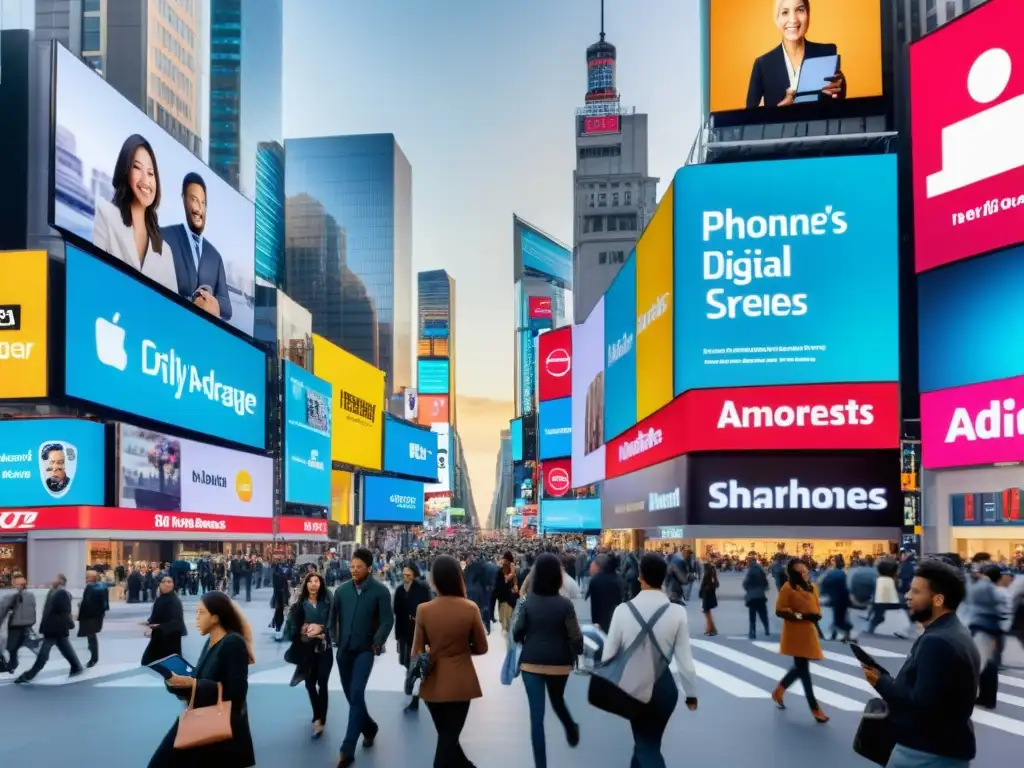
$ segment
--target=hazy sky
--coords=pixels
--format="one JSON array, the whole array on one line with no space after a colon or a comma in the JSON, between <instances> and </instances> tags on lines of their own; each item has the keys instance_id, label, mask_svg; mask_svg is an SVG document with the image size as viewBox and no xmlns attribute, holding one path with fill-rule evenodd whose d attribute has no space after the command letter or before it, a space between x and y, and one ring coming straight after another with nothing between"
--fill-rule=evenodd
<instances>
[{"instance_id":1,"label":"hazy sky","mask_svg":"<svg viewBox=\"0 0 1024 768\"><path fill-rule=\"evenodd\" d=\"M585 49L599 37L599 0L341 0L289 0L285 5L285 65L284 128L286 137L393 132L413 167L413 270L444 268L457 280L457 392L501 399L513 397L512 212L572 246L572 172L575 166L574 109L582 105L586 87ZM661 178L659 197L686 156L699 128L700 86L698 4L692 0L606 0L606 38L618 47L618 85L624 105L649 114L649 173Z\"/></svg>"}]
</instances>

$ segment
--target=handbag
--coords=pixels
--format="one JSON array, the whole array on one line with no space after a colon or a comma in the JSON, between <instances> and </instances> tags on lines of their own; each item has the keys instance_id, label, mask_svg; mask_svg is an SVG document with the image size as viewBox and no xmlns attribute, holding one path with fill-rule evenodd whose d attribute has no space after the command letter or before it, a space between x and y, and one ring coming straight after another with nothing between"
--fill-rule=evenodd
<instances>
[{"instance_id":1,"label":"handbag","mask_svg":"<svg viewBox=\"0 0 1024 768\"><path fill-rule=\"evenodd\" d=\"M429 654L426 652L421 653L411 661L407 670L404 688L406 695L414 695L415 684L417 680L422 684L427 681L429 676L430 664Z\"/></svg>"},{"instance_id":2,"label":"handbag","mask_svg":"<svg viewBox=\"0 0 1024 768\"><path fill-rule=\"evenodd\" d=\"M232 702L223 700L223 685L217 682L217 701L215 705L195 708L195 698L198 685L194 685L187 710L180 715L173 749L192 749L231 740L233 736L231 722Z\"/></svg>"},{"instance_id":3,"label":"handbag","mask_svg":"<svg viewBox=\"0 0 1024 768\"><path fill-rule=\"evenodd\" d=\"M500 676L500 683L505 686L510 686L520 673L519 659L521 651L520 645L510 641L507 646L506 654L501 667Z\"/></svg>"},{"instance_id":4,"label":"handbag","mask_svg":"<svg viewBox=\"0 0 1024 768\"><path fill-rule=\"evenodd\" d=\"M873 698L867 702L865 709L853 741L853 751L873 763L882 766L886 766L896 745L896 732L891 722L888 718L888 708L883 699Z\"/></svg>"}]
</instances>

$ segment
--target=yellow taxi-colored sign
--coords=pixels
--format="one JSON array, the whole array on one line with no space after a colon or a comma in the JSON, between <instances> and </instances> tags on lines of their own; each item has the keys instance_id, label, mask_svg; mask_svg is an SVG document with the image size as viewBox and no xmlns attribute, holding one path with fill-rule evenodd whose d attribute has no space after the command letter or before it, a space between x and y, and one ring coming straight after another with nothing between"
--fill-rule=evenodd
<instances>
[{"instance_id":1,"label":"yellow taxi-colored sign","mask_svg":"<svg viewBox=\"0 0 1024 768\"><path fill-rule=\"evenodd\" d=\"M313 334L314 375L331 383L333 387L332 443L332 460L362 468L380 470L382 465L382 443L384 400L384 372L335 345L321 336Z\"/></svg>"},{"instance_id":2,"label":"yellow taxi-colored sign","mask_svg":"<svg viewBox=\"0 0 1024 768\"><path fill-rule=\"evenodd\" d=\"M22 399L46 397L48 393L47 369L48 351L48 300L47 253L43 251L0 252L0 399Z\"/></svg>"},{"instance_id":3,"label":"yellow taxi-colored sign","mask_svg":"<svg viewBox=\"0 0 1024 768\"><path fill-rule=\"evenodd\" d=\"M673 243L673 188L669 187L652 219L636 246L636 312L637 422L641 421L668 404L673 398Z\"/></svg>"},{"instance_id":4,"label":"yellow taxi-colored sign","mask_svg":"<svg viewBox=\"0 0 1024 768\"><path fill-rule=\"evenodd\" d=\"M348 471L334 470L331 475L331 520L341 525L347 525L352 523L351 511L353 502L353 487L354 475Z\"/></svg>"}]
</instances>

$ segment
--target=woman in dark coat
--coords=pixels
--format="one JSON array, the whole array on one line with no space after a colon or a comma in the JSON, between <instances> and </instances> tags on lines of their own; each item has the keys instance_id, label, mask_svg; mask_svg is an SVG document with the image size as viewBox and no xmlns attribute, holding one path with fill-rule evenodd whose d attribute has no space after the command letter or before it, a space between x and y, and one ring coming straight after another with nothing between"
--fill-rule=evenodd
<instances>
[{"instance_id":1,"label":"woman in dark coat","mask_svg":"<svg viewBox=\"0 0 1024 768\"><path fill-rule=\"evenodd\" d=\"M328 708L328 685L333 664L331 639L328 630L332 595L317 572L311 571L303 578L299 597L291 607L289 619L292 634L289 638L291 645L285 657L286 661L296 665L292 686L304 681L310 701L312 712L312 735L314 739L320 738L326 725Z\"/></svg>"},{"instance_id":2,"label":"woman in dark coat","mask_svg":"<svg viewBox=\"0 0 1024 768\"><path fill-rule=\"evenodd\" d=\"M272 584L272 605L274 612L271 624L276 634L275 640L283 640L281 635L285 612L288 605L290 595L287 574L281 564L276 564L273 569Z\"/></svg>"},{"instance_id":3,"label":"woman in dark coat","mask_svg":"<svg viewBox=\"0 0 1024 768\"><path fill-rule=\"evenodd\" d=\"M158 586L159 594L154 602L150 617L146 622L149 628L150 640L141 660L142 666L152 662L176 654L180 656L182 637L188 633L184 621L182 604L175 591L174 581L169 575L165 575Z\"/></svg>"},{"instance_id":4,"label":"woman in dark coat","mask_svg":"<svg viewBox=\"0 0 1024 768\"><path fill-rule=\"evenodd\" d=\"M139 570L136 569L131 571L127 578L127 590L128 594L127 603L136 603L140 602L143 585L143 577Z\"/></svg>"},{"instance_id":5,"label":"woman in dark coat","mask_svg":"<svg viewBox=\"0 0 1024 768\"><path fill-rule=\"evenodd\" d=\"M420 579L420 572L415 563L409 561L403 569L403 583L395 590L393 606L395 621L395 636L398 649L399 663L407 669L410 665L411 650L415 632L417 610L421 604L430 602L431 598L429 587ZM414 696L406 708L407 713L418 710L419 696Z\"/></svg>"},{"instance_id":6,"label":"woman in dark coat","mask_svg":"<svg viewBox=\"0 0 1024 768\"><path fill-rule=\"evenodd\" d=\"M195 748L176 750L174 744L178 730L177 719L162 741L149 763L149 768L172 768L206 766L221 768L250 768L256 764L247 709L248 669L254 662L251 630L242 613L226 594L216 591L203 594L196 612L196 625L201 634L209 638L190 677L174 675L167 681L168 689L182 700L189 701L194 693L194 708L217 705L219 683L224 703L230 702L232 739Z\"/></svg>"}]
</instances>

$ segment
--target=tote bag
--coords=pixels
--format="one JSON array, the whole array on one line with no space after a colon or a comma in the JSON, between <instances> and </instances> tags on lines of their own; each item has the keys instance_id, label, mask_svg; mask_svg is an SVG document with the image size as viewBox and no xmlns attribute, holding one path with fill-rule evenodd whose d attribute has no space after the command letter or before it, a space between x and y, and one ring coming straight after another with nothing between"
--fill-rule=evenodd
<instances>
[{"instance_id":1,"label":"tote bag","mask_svg":"<svg viewBox=\"0 0 1024 768\"><path fill-rule=\"evenodd\" d=\"M173 749L181 750L197 748L233 739L231 720L232 703L223 701L223 685L217 682L217 701L214 705L198 708L194 707L197 684L193 686L188 709L180 715Z\"/></svg>"},{"instance_id":2,"label":"tote bag","mask_svg":"<svg viewBox=\"0 0 1024 768\"><path fill-rule=\"evenodd\" d=\"M868 701L853 742L853 751L867 760L880 766L887 766L896 744L896 734L892 724L888 717L888 708L883 699L874 698Z\"/></svg>"},{"instance_id":3,"label":"tote bag","mask_svg":"<svg viewBox=\"0 0 1024 768\"><path fill-rule=\"evenodd\" d=\"M522 646L512 640L512 633L526 600L525 595L517 601L510 623L506 654L500 672L500 681L502 685L510 686L520 673L519 660Z\"/></svg>"}]
</instances>

